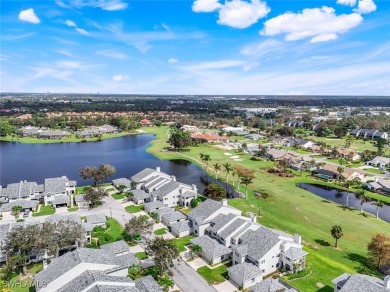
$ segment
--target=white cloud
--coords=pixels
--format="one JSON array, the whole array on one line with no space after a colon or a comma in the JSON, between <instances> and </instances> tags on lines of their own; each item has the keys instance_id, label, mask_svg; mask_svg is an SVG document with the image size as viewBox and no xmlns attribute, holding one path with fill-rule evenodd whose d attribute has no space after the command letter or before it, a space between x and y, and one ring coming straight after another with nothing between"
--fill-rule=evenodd
<instances>
[{"instance_id":1,"label":"white cloud","mask_svg":"<svg viewBox=\"0 0 390 292\"><path fill-rule=\"evenodd\" d=\"M129 59L129 56L123 53L116 50L100 50L102 51L97 51L96 54L97 55L103 56L116 59L124 60Z\"/></svg>"},{"instance_id":2,"label":"white cloud","mask_svg":"<svg viewBox=\"0 0 390 292\"><path fill-rule=\"evenodd\" d=\"M74 57L72 54L67 51L63 50L57 50L58 53L69 57Z\"/></svg>"},{"instance_id":3,"label":"white cloud","mask_svg":"<svg viewBox=\"0 0 390 292\"><path fill-rule=\"evenodd\" d=\"M102 0L104 1L97 1L100 3L94 7L99 7L103 9L103 10L110 11L124 10L125 9L128 7L128 4L119 0L110 0L106 1Z\"/></svg>"},{"instance_id":4,"label":"white cloud","mask_svg":"<svg viewBox=\"0 0 390 292\"><path fill-rule=\"evenodd\" d=\"M215 70L231 68L243 66L245 62L238 60L231 60L227 59L227 60L214 61L206 62L202 62L198 64L186 66L182 68L185 70L188 71L198 71Z\"/></svg>"},{"instance_id":5,"label":"white cloud","mask_svg":"<svg viewBox=\"0 0 390 292\"><path fill-rule=\"evenodd\" d=\"M178 59L174 58L170 58L169 60L168 58L168 63L170 64L174 64L178 63Z\"/></svg>"},{"instance_id":6,"label":"white cloud","mask_svg":"<svg viewBox=\"0 0 390 292\"><path fill-rule=\"evenodd\" d=\"M358 5L358 6L355 10L354 8L354 12L362 14L367 14L372 12L376 10L376 4L372 1L374 0L359 0Z\"/></svg>"},{"instance_id":7,"label":"white cloud","mask_svg":"<svg viewBox=\"0 0 390 292\"><path fill-rule=\"evenodd\" d=\"M22 10L19 14L19 20L35 24L39 24L40 22L40 20L37 16L32 8L28 8L30 9Z\"/></svg>"},{"instance_id":8,"label":"white cloud","mask_svg":"<svg viewBox=\"0 0 390 292\"><path fill-rule=\"evenodd\" d=\"M72 69L80 68L80 63L72 61L61 61L56 63L58 67L63 68L74 68Z\"/></svg>"},{"instance_id":9,"label":"white cloud","mask_svg":"<svg viewBox=\"0 0 390 292\"><path fill-rule=\"evenodd\" d=\"M90 35L90 33L84 29L80 28L75 28L75 29L79 34L84 35Z\"/></svg>"},{"instance_id":10,"label":"white cloud","mask_svg":"<svg viewBox=\"0 0 390 292\"><path fill-rule=\"evenodd\" d=\"M329 7L324 6L321 8L305 9L300 13L287 12L271 19L266 21L264 24L264 28L260 33L263 35L272 36L284 34L287 41L293 41L307 38L311 38L311 42L321 42L333 40L337 38L339 34L342 34L359 25L363 19L360 14L356 13L336 15L334 9Z\"/></svg>"},{"instance_id":11,"label":"white cloud","mask_svg":"<svg viewBox=\"0 0 390 292\"><path fill-rule=\"evenodd\" d=\"M125 81L129 79L129 76L128 75L124 75L118 74L120 75L116 75L112 77L112 81L113 80L117 82Z\"/></svg>"},{"instance_id":12,"label":"white cloud","mask_svg":"<svg viewBox=\"0 0 390 292\"><path fill-rule=\"evenodd\" d=\"M249 2L238 0L234 0L232 1L226 1L224 5L219 9L219 15L218 24L225 25L241 29L246 28L257 22L261 18L265 17L270 11L270 9L265 2L258 0L253 0Z\"/></svg>"},{"instance_id":13,"label":"white cloud","mask_svg":"<svg viewBox=\"0 0 390 292\"><path fill-rule=\"evenodd\" d=\"M343 5L350 6L352 7L356 5L357 1L358 0L337 0L337 4Z\"/></svg>"},{"instance_id":14,"label":"white cloud","mask_svg":"<svg viewBox=\"0 0 390 292\"><path fill-rule=\"evenodd\" d=\"M79 8L86 7L91 7L100 8L107 11L114 11L127 9L128 5L127 3L122 1L122 0L72 0L55 0L55 3L60 7L69 9L73 7Z\"/></svg>"},{"instance_id":15,"label":"white cloud","mask_svg":"<svg viewBox=\"0 0 390 292\"><path fill-rule=\"evenodd\" d=\"M194 0L192 7L192 11L197 12L211 12L216 10L220 8L221 6L221 5L218 0L196 0L195 2Z\"/></svg>"},{"instance_id":16,"label":"white cloud","mask_svg":"<svg viewBox=\"0 0 390 292\"><path fill-rule=\"evenodd\" d=\"M69 27L77 27L76 23L74 21L70 20L66 20L65 22L65 26L66 25Z\"/></svg>"}]
</instances>

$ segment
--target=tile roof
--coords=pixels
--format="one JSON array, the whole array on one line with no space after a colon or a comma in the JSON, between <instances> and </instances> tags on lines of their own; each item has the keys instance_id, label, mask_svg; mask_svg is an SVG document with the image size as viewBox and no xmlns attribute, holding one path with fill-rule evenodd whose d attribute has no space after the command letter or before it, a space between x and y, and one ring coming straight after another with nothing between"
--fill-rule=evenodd
<instances>
[{"instance_id":1,"label":"tile roof","mask_svg":"<svg viewBox=\"0 0 390 292\"><path fill-rule=\"evenodd\" d=\"M139 182L143 181L146 177L155 172L156 172L155 170L150 168L147 168L139 172L131 177L131 180L133 180L137 182Z\"/></svg>"},{"instance_id":2,"label":"tile roof","mask_svg":"<svg viewBox=\"0 0 390 292\"><path fill-rule=\"evenodd\" d=\"M283 291L284 292L298 292L298 290L297 290L282 280L280 279L273 279L272 277L264 280L258 283L249 289L250 292L279 292Z\"/></svg>"},{"instance_id":3,"label":"tile roof","mask_svg":"<svg viewBox=\"0 0 390 292\"><path fill-rule=\"evenodd\" d=\"M245 262L241 264L234 265L228 268L228 271L229 275L233 275L234 277L240 281L241 282L236 284L242 284L242 283L252 279L261 275L262 273L260 269L254 265L250 263Z\"/></svg>"},{"instance_id":4,"label":"tile roof","mask_svg":"<svg viewBox=\"0 0 390 292\"><path fill-rule=\"evenodd\" d=\"M304 257L309 254L307 252L299 248L294 247L290 247L284 254L284 255L292 260L295 260Z\"/></svg>"},{"instance_id":5,"label":"tile roof","mask_svg":"<svg viewBox=\"0 0 390 292\"><path fill-rule=\"evenodd\" d=\"M109 251L110 253L115 254L129 252L130 248L128 244L124 240L120 240L112 243L105 244L100 246L100 249Z\"/></svg>"},{"instance_id":6,"label":"tile roof","mask_svg":"<svg viewBox=\"0 0 390 292\"><path fill-rule=\"evenodd\" d=\"M202 252L212 259L215 259L227 254L231 253L231 249L221 244L216 240L209 237L209 236L204 235L202 236L191 239L191 243L200 245L202 248Z\"/></svg>"},{"instance_id":7,"label":"tile roof","mask_svg":"<svg viewBox=\"0 0 390 292\"><path fill-rule=\"evenodd\" d=\"M192 227L189 220L183 220L185 221L175 222L170 224L170 227L173 229L177 230L179 232L188 231L186 230L191 230Z\"/></svg>"}]
</instances>

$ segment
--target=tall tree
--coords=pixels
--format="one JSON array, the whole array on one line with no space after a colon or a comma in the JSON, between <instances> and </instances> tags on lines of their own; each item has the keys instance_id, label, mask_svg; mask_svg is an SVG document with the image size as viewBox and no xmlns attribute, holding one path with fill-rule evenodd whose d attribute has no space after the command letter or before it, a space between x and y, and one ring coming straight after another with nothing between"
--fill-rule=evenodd
<instances>
[{"instance_id":1,"label":"tall tree","mask_svg":"<svg viewBox=\"0 0 390 292\"><path fill-rule=\"evenodd\" d=\"M190 250L191 258L195 257L194 256L194 255L199 256L202 252L203 251L201 246L197 244L192 244L192 246L191 244L189 248Z\"/></svg>"},{"instance_id":2,"label":"tall tree","mask_svg":"<svg viewBox=\"0 0 390 292\"><path fill-rule=\"evenodd\" d=\"M340 166L337 168L338 176L338 181L340 181L341 175L344 171L345 170L344 167Z\"/></svg>"},{"instance_id":3,"label":"tall tree","mask_svg":"<svg viewBox=\"0 0 390 292\"><path fill-rule=\"evenodd\" d=\"M170 136L168 142L176 149L181 150L191 145L192 145L191 133L188 131L183 131L176 129L170 131Z\"/></svg>"},{"instance_id":4,"label":"tall tree","mask_svg":"<svg viewBox=\"0 0 390 292\"><path fill-rule=\"evenodd\" d=\"M6 118L1 117L0 120L0 136L7 136L13 134L15 131L15 129L9 122Z\"/></svg>"},{"instance_id":5,"label":"tall tree","mask_svg":"<svg viewBox=\"0 0 390 292\"><path fill-rule=\"evenodd\" d=\"M375 234L371 239L371 240L367 247L368 251L369 259L370 262L376 265L377 268L380 268L382 264L383 265L390 264L390 236L389 236L385 234Z\"/></svg>"},{"instance_id":6,"label":"tall tree","mask_svg":"<svg viewBox=\"0 0 390 292\"><path fill-rule=\"evenodd\" d=\"M221 167L219 163L217 162L213 165L214 167L215 174L215 178L216 182L218 178L218 173L221 169Z\"/></svg>"},{"instance_id":7,"label":"tall tree","mask_svg":"<svg viewBox=\"0 0 390 292\"><path fill-rule=\"evenodd\" d=\"M84 179L92 179L94 183L94 186L97 186L97 183L103 181L109 177L113 176L116 172L116 170L114 166L107 164L101 164L99 167L91 166L82 167L80 170L80 176Z\"/></svg>"},{"instance_id":8,"label":"tall tree","mask_svg":"<svg viewBox=\"0 0 390 292\"><path fill-rule=\"evenodd\" d=\"M385 204L381 201L377 200L375 203L371 203L376 206L376 218L379 218L379 208L382 208L384 205Z\"/></svg>"},{"instance_id":9,"label":"tall tree","mask_svg":"<svg viewBox=\"0 0 390 292\"><path fill-rule=\"evenodd\" d=\"M361 204L360 211L363 211L363 204L367 202L368 201L368 197L365 194L364 190L360 190L355 193L355 197L359 199L360 201L360 206Z\"/></svg>"},{"instance_id":10,"label":"tall tree","mask_svg":"<svg viewBox=\"0 0 390 292\"><path fill-rule=\"evenodd\" d=\"M146 249L147 253L152 256L156 265L161 271L163 273L170 273L170 268L174 267L173 266L173 262L179 255L179 251L175 242L171 240L160 237L156 237L155 239L148 242Z\"/></svg>"},{"instance_id":11,"label":"tall tree","mask_svg":"<svg viewBox=\"0 0 390 292\"><path fill-rule=\"evenodd\" d=\"M248 199L248 185L252 183L253 179L252 178L248 176L245 176L242 178L242 182L245 186L246 187L245 198Z\"/></svg>"},{"instance_id":12,"label":"tall tree","mask_svg":"<svg viewBox=\"0 0 390 292\"><path fill-rule=\"evenodd\" d=\"M331 234L334 239L335 237L335 246L337 249L338 245L338 241L343 235L342 227L337 225L334 225L331 230Z\"/></svg>"},{"instance_id":13,"label":"tall tree","mask_svg":"<svg viewBox=\"0 0 390 292\"><path fill-rule=\"evenodd\" d=\"M125 232L130 236L133 238L138 235L139 235L143 236L151 233L153 225L153 222L148 220L149 219L143 216L136 216L132 218L125 224Z\"/></svg>"},{"instance_id":14,"label":"tall tree","mask_svg":"<svg viewBox=\"0 0 390 292\"><path fill-rule=\"evenodd\" d=\"M87 190L84 199L85 197L85 201L89 202L89 204L93 207L97 205L102 199L104 197L108 195L107 191L103 188L97 187L92 187Z\"/></svg>"},{"instance_id":15,"label":"tall tree","mask_svg":"<svg viewBox=\"0 0 390 292\"><path fill-rule=\"evenodd\" d=\"M208 169L208 165L211 161L212 160L210 155L208 154L204 154L204 161L206 165L206 173Z\"/></svg>"},{"instance_id":16,"label":"tall tree","mask_svg":"<svg viewBox=\"0 0 390 292\"><path fill-rule=\"evenodd\" d=\"M387 143L388 143L387 140L381 138L381 139L378 140L376 144L378 155L383 155L384 153L384 149Z\"/></svg>"},{"instance_id":17,"label":"tall tree","mask_svg":"<svg viewBox=\"0 0 390 292\"><path fill-rule=\"evenodd\" d=\"M220 201L225 198L226 198L226 193L224 189L220 186L215 184L209 184L205 189L203 192L203 195L208 198L211 199L218 201Z\"/></svg>"},{"instance_id":18,"label":"tall tree","mask_svg":"<svg viewBox=\"0 0 390 292\"><path fill-rule=\"evenodd\" d=\"M225 190L227 194L227 189L229 181L229 177L228 177L230 172L234 170L233 169L230 163L229 162L225 162L227 163L223 164L224 170L226 175L225 180L226 178L226 186Z\"/></svg>"}]
</instances>

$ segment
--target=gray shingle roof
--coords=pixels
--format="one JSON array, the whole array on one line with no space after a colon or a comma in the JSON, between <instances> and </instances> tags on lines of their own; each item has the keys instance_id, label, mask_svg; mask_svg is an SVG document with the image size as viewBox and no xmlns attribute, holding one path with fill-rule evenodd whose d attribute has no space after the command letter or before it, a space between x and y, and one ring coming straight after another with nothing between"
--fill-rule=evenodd
<instances>
[{"instance_id":1,"label":"gray shingle roof","mask_svg":"<svg viewBox=\"0 0 390 292\"><path fill-rule=\"evenodd\" d=\"M241 254L244 247L247 251L247 255L256 260L260 259L271 249L279 242L279 235L266 228L261 227L255 231L249 230L242 235L240 239L242 242L237 249ZM242 246L246 245L246 247Z\"/></svg>"},{"instance_id":2,"label":"gray shingle roof","mask_svg":"<svg viewBox=\"0 0 390 292\"><path fill-rule=\"evenodd\" d=\"M220 236L225 239L231 235L235 232L245 224L247 223L247 221L243 219L239 218L237 218L221 231Z\"/></svg>"},{"instance_id":3,"label":"gray shingle roof","mask_svg":"<svg viewBox=\"0 0 390 292\"><path fill-rule=\"evenodd\" d=\"M152 193L154 197L157 197L161 199L163 198L175 190L180 188L180 183L175 181L172 181L162 186Z\"/></svg>"},{"instance_id":4,"label":"gray shingle roof","mask_svg":"<svg viewBox=\"0 0 390 292\"><path fill-rule=\"evenodd\" d=\"M163 291L159 286L152 276L149 275L135 280L136 288L141 292L163 292Z\"/></svg>"},{"instance_id":5,"label":"gray shingle roof","mask_svg":"<svg viewBox=\"0 0 390 292\"><path fill-rule=\"evenodd\" d=\"M101 224L106 222L106 216L104 214L100 213L101 214L96 214L86 215L86 221L92 224Z\"/></svg>"},{"instance_id":6,"label":"gray shingle roof","mask_svg":"<svg viewBox=\"0 0 390 292\"><path fill-rule=\"evenodd\" d=\"M67 272L71 270L81 263L108 265L107 270L113 266L117 268L122 268L130 266L128 263L129 262L125 256L117 257L111 253L107 251L99 249L79 248L75 250L57 258L54 258L47 268L40 272L35 275L35 280L41 283L45 283L49 284ZM139 261L135 262L138 263Z\"/></svg>"},{"instance_id":7,"label":"gray shingle roof","mask_svg":"<svg viewBox=\"0 0 390 292\"><path fill-rule=\"evenodd\" d=\"M83 229L84 229L84 231L88 232L92 231L94 227L93 226L93 225L87 222L84 222L81 224Z\"/></svg>"},{"instance_id":8,"label":"gray shingle roof","mask_svg":"<svg viewBox=\"0 0 390 292\"><path fill-rule=\"evenodd\" d=\"M188 198L195 197L196 195L196 193L189 191L187 191L182 194L180 194L180 197L184 198Z\"/></svg>"},{"instance_id":9,"label":"gray shingle roof","mask_svg":"<svg viewBox=\"0 0 390 292\"><path fill-rule=\"evenodd\" d=\"M148 208L151 210L153 210L157 208L161 208L165 206L165 204L163 202L159 201L153 201L151 202L145 203L144 206L145 209Z\"/></svg>"},{"instance_id":10,"label":"gray shingle roof","mask_svg":"<svg viewBox=\"0 0 390 292\"><path fill-rule=\"evenodd\" d=\"M189 211L188 217L194 220L199 224L203 223L203 221L204 221L218 210L223 207L233 208L229 206L223 206L221 202L219 202L212 200L208 199L195 208L190 212Z\"/></svg>"},{"instance_id":11,"label":"gray shingle roof","mask_svg":"<svg viewBox=\"0 0 390 292\"><path fill-rule=\"evenodd\" d=\"M126 277L110 276L101 271L85 271L77 277L68 283L58 290L58 292L77 292L82 291L92 285L98 288L96 291L101 291L100 287L102 286L102 282L104 282L104 286L110 286L110 283L112 283L113 291L136 291L134 281L130 278Z\"/></svg>"},{"instance_id":12,"label":"gray shingle roof","mask_svg":"<svg viewBox=\"0 0 390 292\"><path fill-rule=\"evenodd\" d=\"M22 182L9 184L8 183L7 187L2 189L1 196L6 197L10 199L25 198L29 198L30 196L31 195L35 193L35 190L37 186L37 182L33 182L21 181Z\"/></svg>"},{"instance_id":13,"label":"gray shingle roof","mask_svg":"<svg viewBox=\"0 0 390 292\"><path fill-rule=\"evenodd\" d=\"M83 194L79 195L76 195L74 196L75 200L77 203L86 202L85 197L85 195Z\"/></svg>"},{"instance_id":14,"label":"gray shingle roof","mask_svg":"<svg viewBox=\"0 0 390 292\"><path fill-rule=\"evenodd\" d=\"M386 292L390 291L384 287L384 281L378 278L360 274L350 275L346 273L331 281L336 285L343 287L338 291L343 292L358 292L362 291L369 292Z\"/></svg>"},{"instance_id":15,"label":"gray shingle roof","mask_svg":"<svg viewBox=\"0 0 390 292\"><path fill-rule=\"evenodd\" d=\"M119 179L112 180L112 182L113 184L118 186L123 185L127 188L130 188L131 186L131 181L129 179L125 178L117 178Z\"/></svg>"},{"instance_id":16,"label":"gray shingle roof","mask_svg":"<svg viewBox=\"0 0 390 292\"><path fill-rule=\"evenodd\" d=\"M66 192L66 188L68 180L67 178L63 177L60 177L56 178L51 178L45 179L45 188L44 192L47 193L56 193L54 194Z\"/></svg>"},{"instance_id":17,"label":"gray shingle roof","mask_svg":"<svg viewBox=\"0 0 390 292\"><path fill-rule=\"evenodd\" d=\"M45 219L45 222L54 223L56 223L60 221L74 221L80 223L81 223L81 218L79 215L73 214L66 214L62 215L58 214L55 214L51 215Z\"/></svg>"},{"instance_id":18,"label":"gray shingle roof","mask_svg":"<svg viewBox=\"0 0 390 292\"><path fill-rule=\"evenodd\" d=\"M181 232L186 231L191 229L192 227L189 221L190 220L186 220L179 222L175 222L170 224L171 228L177 230L179 232Z\"/></svg>"},{"instance_id":19,"label":"gray shingle roof","mask_svg":"<svg viewBox=\"0 0 390 292\"><path fill-rule=\"evenodd\" d=\"M222 214L218 214L215 218L213 218L212 223L208 228L207 226L206 230L217 233L218 232L225 226L234 219L237 215L233 214L226 214L228 215Z\"/></svg>"},{"instance_id":20,"label":"gray shingle roof","mask_svg":"<svg viewBox=\"0 0 390 292\"><path fill-rule=\"evenodd\" d=\"M262 273L260 269L254 265L250 263L244 262L245 263L235 265L230 267L229 267L228 271L229 275L233 275L234 277L240 281L241 282L236 284L242 284L242 283L252 279L261 275Z\"/></svg>"},{"instance_id":21,"label":"gray shingle roof","mask_svg":"<svg viewBox=\"0 0 390 292\"><path fill-rule=\"evenodd\" d=\"M284 255L292 260L295 260L306 256L308 253L301 249L294 247L290 247L284 254Z\"/></svg>"},{"instance_id":22,"label":"gray shingle roof","mask_svg":"<svg viewBox=\"0 0 390 292\"><path fill-rule=\"evenodd\" d=\"M272 277L264 280L258 283L252 287L250 289L251 292L282 292L280 291L287 292L298 292L298 291L288 284L280 279L273 279Z\"/></svg>"},{"instance_id":23,"label":"gray shingle roof","mask_svg":"<svg viewBox=\"0 0 390 292\"><path fill-rule=\"evenodd\" d=\"M209 236L204 235L202 236L191 239L191 243L200 245L202 248L202 252L207 255L208 255L209 258L214 259L218 258L224 255L231 253L232 251L230 248L226 247L218 242L218 241L209 237Z\"/></svg>"},{"instance_id":24,"label":"gray shingle roof","mask_svg":"<svg viewBox=\"0 0 390 292\"><path fill-rule=\"evenodd\" d=\"M178 220L182 220L187 218L187 216L182 213L178 211L173 211L175 212L165 213L161 216L163 220L167 221L168 222L174 222Z\"/></svg>"},{"instance_id":25,"label":"gray shingle roof","mask_svg":"<svg viewBox=\"0 0 390 292\"><path fill-rule=\"evenodd\" d=\"M38 203L38 201L34 200L17 200L12 202L3 204L0 208L0 211L3 212L11 211L13 206L21 206L23 210L24 209L34 209L37 207Z\"/></svg>"},{"instance_id":26,"label":"gray shingle roof","mask_svg":"<svg viewBox=\"0 0 390 292\"><path fill-rule=\"evenodd\" d=\"M153 212L157 214L159 218L162 218L163 215L169 213L173 213L175 210L172 208L164 207L166 208L161 208L157 210L156 210Z\"/></svg>"},{"instance_id":27,"label":"gray shingle roof","mask_svg":"<svg viewBox=\"0 0 390 292\"><path fill-rule=\"evenodd\" d=\"M131 180L133 180L137 182L139 182L143 181L146 177L155 172L155 170L150 168L147 168L139 172L131 177Z\"/></svg>"},{"instance_id":28,"label":"gray shingle roof","mask_svg":"<svg viewBox=\"0 0 390 292\"><path fill-rule=\"evenodd\" d=\"M3 242L6 238L9 232L10 228L10 224L9 223L7 224L0 224L0 242Z\"/></svg>"},{"instance_id":29,"label":"gray shingle roof","mask_svg":"<svg viewBox=\"0 0 390 292\"><path fill-rule=\"evenodd\" d=\"M138 189L136 189L131 191L133 194L133 200L137 202L137 201L144 200L151 197L151 195L150 194L145 192L145 191Z\"/></svg>"},{"instance_id":30,"label":"gray shingle roof","mask_svg":"<svg viewBox=\"0 0 390 292\"><path fill-rule=\"evenodd\" d=\"M112 243L105 244L100 246L100 249L109 251L110 253L115 254L127 252L129 252L130 247L129 246L124 240L120 240Z\"/></svg>"},{"instance_id":31,"label":"gray shingle roof","mask_svg":"<svg viewBox=\"0 0 390 292\"><path fill-rule=\"evenodd\" d=\"M57 195L54 197L53 204L54 205L61 204L65 204L70 203L70 197L67 195Z\"/></svg>"}]
</instances>

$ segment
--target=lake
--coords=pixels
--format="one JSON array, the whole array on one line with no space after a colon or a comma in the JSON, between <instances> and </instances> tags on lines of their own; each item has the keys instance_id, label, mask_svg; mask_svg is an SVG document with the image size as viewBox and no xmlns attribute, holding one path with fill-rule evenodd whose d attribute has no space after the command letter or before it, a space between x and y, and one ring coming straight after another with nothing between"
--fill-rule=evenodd
<instances>
[{"instance_id":1,"label":"lake","mask_svg":"<svg viewBox=\"0 0 390 292\"><path fill-rule=\"evenodd\" d=\"M334 188L316 184L298 183L297 186L314 194L330 201L346 206L347 196L348 193L344 191L339 191ZM390 223L390 206L386 205L379 209L379 218L385 221ZM361 210L360 209L361 204L359 199L355 197L354 193L349 193L348 200L348 206ZM376 212L377 206L373 205L374 201L363 204L363 210L376 216Z\"/></svg>"},{"instance_id":2,"label":"lake","mask_svg":"<svg viewBox=\"0 0 390 292\"><path fill-rule=\"evenodd\" d=\"M196 184L198 188L199 194L203 192L205 185L199 178L204 174L203 170L192 163L184 160L176 160L164 161L160 160L153 155L146 152L154 136L149 134L143 135L132 135L95 142L75 143L33 144L27 144L12 142L0 142L0 185L5 186L10 183L20 182L20 180L35 181L39 184L43 183L45 178L56 177L65 175L71 180L76 180L79 186L91 184L91 181L85 181L79 175L79 169L84 166L91 165L97 166L102 163L106 163L115 166L116 170L115 176L106 180L109 182L114 178L118 178L123 177L128 178L138 172L147 167L152 168L161 167L161 170L169 174L176 176L178 181L189 184ZM208 176L209 182L214 180Z\"/></svg>"}]
</instances>

